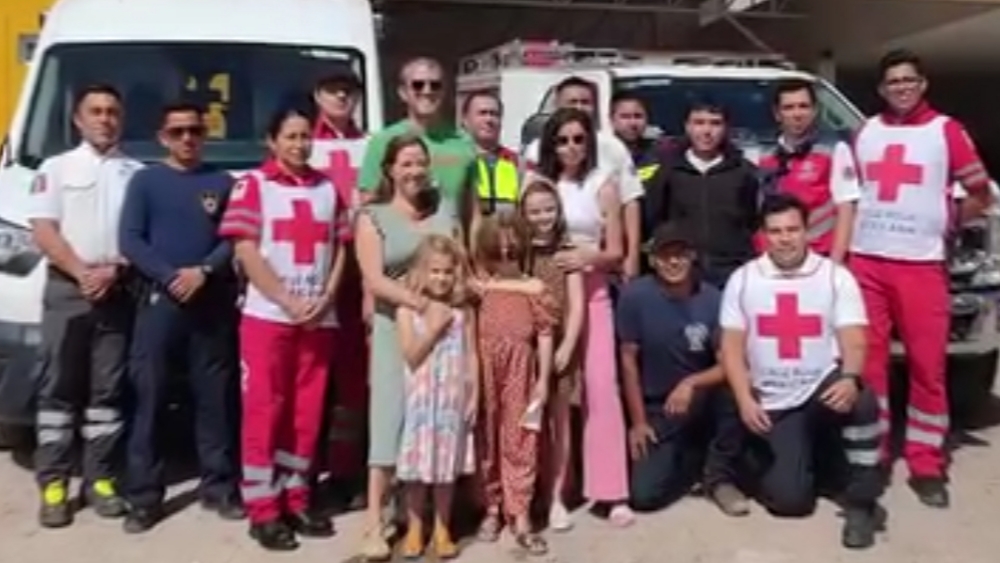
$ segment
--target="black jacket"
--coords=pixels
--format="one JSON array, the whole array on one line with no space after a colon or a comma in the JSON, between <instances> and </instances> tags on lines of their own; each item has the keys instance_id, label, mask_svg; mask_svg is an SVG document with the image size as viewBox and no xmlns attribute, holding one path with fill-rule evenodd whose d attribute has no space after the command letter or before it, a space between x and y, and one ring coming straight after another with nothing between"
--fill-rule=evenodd
<instances>
[{"instance_id":1,"label":"black jacket","mask_svg":"<svg viewBox=\"0 0 1000 563\"><path fill-rule=\"evenodd\" d=\"M695 242L703 265L710 269L733 270L754 256L752 238L758 226L758 214L760 195L758 172L755 166L745 159L737 147L728 144L724 149L722 161L703 174L690 163L686 156L689 144L680 142L664 155L664 161L648 184L644 205L659 221L677 221Z\"/></svg>"}]
</instances>

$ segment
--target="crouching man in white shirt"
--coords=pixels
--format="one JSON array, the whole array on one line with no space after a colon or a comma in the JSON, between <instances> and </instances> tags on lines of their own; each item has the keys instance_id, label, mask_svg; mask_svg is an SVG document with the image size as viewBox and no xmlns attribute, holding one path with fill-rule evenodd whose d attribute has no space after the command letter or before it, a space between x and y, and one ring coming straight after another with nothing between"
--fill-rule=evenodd
<instances>
[{"instance_id":1,"label":"crouching man in white shirt","mask_svg":"<svg viewBox=\"0 0 1000 563\"><path fill-rule=\"evenodd\" d=\"M841 452L832 464L848 468L841 494L846 510L841 543L850 549L871 547L885 515L877 502L884 488L879 467L879 427L877 402L873 393L864 386L859 375L864 362L866 313L857 283L847 269L807 249L807 207L793 196L781 194L767 197L762 206L762 220L766 241L766 253L735 271L725 288L721 310L723 364L745 425L754 433L750 451L764 453L757 498L771 512L780 516L804 516L812 512L817 498L816 476L817 454L821 453L827 466L830 451Z\"/></svg>"}]
</instances>

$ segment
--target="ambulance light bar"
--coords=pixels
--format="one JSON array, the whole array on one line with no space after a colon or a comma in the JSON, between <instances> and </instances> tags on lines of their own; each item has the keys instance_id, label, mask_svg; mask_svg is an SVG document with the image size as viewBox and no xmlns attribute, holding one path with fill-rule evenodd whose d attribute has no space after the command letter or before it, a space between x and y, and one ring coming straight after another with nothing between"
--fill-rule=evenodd
<instances>
[{"instance_id":1,"label":"ambulance light bar","mask_svg":"<svg viewBox=\"0 0 1000 563\"><path fill-rule=\"evenodd\" d=\"M488 50L461 58L459 65L459 75L467 75L494 72L507 68L526 67L546 68L567 67L608 67L629 64L648 64L702 66L771 67L792 68L792 64L784 56L770 53L700 52L651 52L629 51L612 48L587 48L557 41L526 41L517 39Z\"/></svg>"}]
</instances>

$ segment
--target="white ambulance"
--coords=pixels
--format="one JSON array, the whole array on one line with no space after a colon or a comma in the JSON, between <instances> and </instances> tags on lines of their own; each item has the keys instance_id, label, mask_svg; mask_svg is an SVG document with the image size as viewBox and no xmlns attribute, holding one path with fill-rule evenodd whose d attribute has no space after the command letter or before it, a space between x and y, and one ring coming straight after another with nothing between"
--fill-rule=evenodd
<instances>
[{"instance_id":1,"label":"white ambulance","mask_svg":"<svg viewBox=\"0 0 1000 563\"><path fill-rule=\"evenodd\" d=\"M248 169L262 161L266 121L283 103L308 103L313 85L333 63L350 65L364 83L364 100L356 119L367 131L382 127L382 100L375 21L369 0L59 0L48 12L11 125L0 154L0 423L29 422L30 385L25 385L39 335L42 288L47 267L31 243L26 220L27 199L34 172L43 159L69 149L79 142L71 122L73 92L90 83L113 84L124 96L125 114L122 147L129 155L148 162L163 157L155 137L161 105L179 99L198 101L208 109L209 138L206 144L206 160L233 170Z\"/></svg>"},{"instance_id":2,"label":"white ambulance","mask_svg":"<svg viewBox=\"0 0 1000 563\"><path fill-rule=\"evenodd\" d=\"M797 78L815 83L818 105L818 134L848 139L864 119L862 114L834 85L810 73L802 72L780 55L760 54L685 52L671 53L643 53L604 48L586 48L559 42L515 41L461 59L458 71L458 97L482 90L496 93L503 102L502 143L515 151L534 139L555 103L554 86L565 78L575 75L589 80L598 86L599 127L606 127L613 93L628 90L643 99L649 111L652 136L682 137L686 109L691 101L707 97L728 109L732 137L751 161L776 141L778 132L772 110L774 86L779 80ZM979 396L985 396L996 370L998 338L997 291L1000 287L1000 221L995 213L991 219L966 226L957 241L952 263L952 341L949 346L950 373L974 376L975 384L951 387L959 402L972 402ZM898 360L904 350L897 344L893 350Z\"/></svg>"}]
</instances>

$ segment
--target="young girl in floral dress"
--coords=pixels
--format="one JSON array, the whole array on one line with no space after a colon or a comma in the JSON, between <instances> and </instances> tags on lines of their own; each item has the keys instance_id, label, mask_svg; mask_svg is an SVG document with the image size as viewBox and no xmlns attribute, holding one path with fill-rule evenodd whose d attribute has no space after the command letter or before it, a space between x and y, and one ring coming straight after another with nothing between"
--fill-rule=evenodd
<instances>
[{"instance_id":1,"label":"young girl in floral dress","mask_svg":"<svg viewBox=\"0 0 1000 563\"><path fill-rule=\"evenodd\" d=\"M456 557L459 551L449 535L454 483L459 476L474 471L474 452L471 432L478 403L478 363L473 340L474 316L465 299L463 266L465 257L456 242L446 236L430 235L422 242L408 278L413 290L426 297L430 302L422 314L403 306L397 313L397 325L401 347L406 365L404 427L397 467L397 478L405 485L408 528L401 550L405 558L419 558L424 550L423 517L428 488L432 488L435 513L431 544L437 558L446 559Z\"/></svg>"},{"instance_id":2,"label":"young girl in floral dress","mask_svg":"<svg viewBox=\"0 0 1000 563\"><path fill-rule=\"evenodd\" d=\"M578 348L584 326L585 306L583 278L580 272L566 272L555 263L555 255L568 244L564 217L558 192L550 182L540 179L530 182L522 192L519 208L520 217L528 227L531 245L527 268L528 273L542 280L553 296L557 307L554 331L556 342L553 365L555 391L549 402L549 438L543 448L543 467L545 474L541 480L545 490L545 501L549 503L549 527L555 531L567 531L573 526L564 498L572 457L571 406L574 401L579 401L580 367Z\"/></svg>"},{"instance_id":3,"label":"young girl in floral dress","mask_svg":"<svg viewBox=\"0 0 1000 563\"><path fill-rule=\"evenodd\" d=\"M532 291L529 287L542 285L540 281L525 278L522 267L527 254L528 242L515 216L486 217L476 235L477 265L487 277L480 296L478 334L482 376L483 411L479 429L480 474L487 514L480 528L480 539L495 542L505 521L509 520L516 544L530 555L544 555L547 551L547 543L533 531L530 514L536 483L540 418L548 398L553 349L551 299L547 292Z\"/></svg>"}]
</instances>

